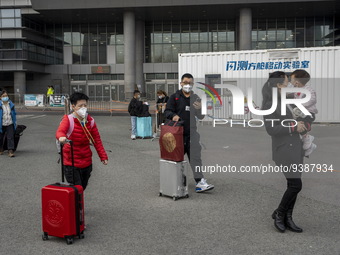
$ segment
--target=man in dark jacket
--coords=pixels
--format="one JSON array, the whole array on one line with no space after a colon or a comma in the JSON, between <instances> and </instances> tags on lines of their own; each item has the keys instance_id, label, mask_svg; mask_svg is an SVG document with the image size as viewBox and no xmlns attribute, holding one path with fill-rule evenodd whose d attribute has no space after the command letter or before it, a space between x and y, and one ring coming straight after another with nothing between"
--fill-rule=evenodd
<instances>
[{"instance_id":1,"label":"man in dark jacket","mask_svg":"<svg viewBox=\"0 0 340 255\"><path fill-rule=\"evenodd\" d=\"M136 140L137 129L136 128L137 116L141 113L143 104L141 100L140 102L140 93L138 90L134 90L134 95L130 102L128 107L128 111L131 117L131 127L132 125L131 138L132 140Z\"/></svg>"},{"instance_id":2,"label":"man in dark jacket","mask_svg":"<svg viewBox=\"0 0 340 255\"><path fill-rule=\"evenodd\" d=\"M196 121L196 117L199 119L203 119L204 117L201 113L201 103L200 99L197 95L192 92L193 82L193 76L187 73L182 76L181 81L182 89L177 91L175 94L171 95L168 102L166 106L165 114L166 118L174 121L178 121L180 120L184 121L184 151L188 156L190 163L194 176L196 183L196 192L202 192L210 190L214 188L214 185L208 184L202 173L196 169L201 169L202 165L201 154L200 136L197 131Z\"/></svg>"}]
</instances>

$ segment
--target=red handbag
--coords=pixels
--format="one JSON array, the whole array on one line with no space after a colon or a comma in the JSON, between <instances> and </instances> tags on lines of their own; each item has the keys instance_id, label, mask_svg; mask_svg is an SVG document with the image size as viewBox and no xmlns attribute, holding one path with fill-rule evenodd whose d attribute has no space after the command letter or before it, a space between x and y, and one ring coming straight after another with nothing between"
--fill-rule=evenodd
<instances>
[{"instance_id":1,"label":"red handbag","mask_svg":"<svg viewBox=\"0 0 340 255\"><path fill-rule=\"evenodd\" d=\"M159 142L160 144L160 148L161 158L166 160L175 161L177 162L184 161L184 156L183 127L183 121L176 122L172 121L169 121L163 125L161 125L161 132Z\"/></svg>"}]
</instances>

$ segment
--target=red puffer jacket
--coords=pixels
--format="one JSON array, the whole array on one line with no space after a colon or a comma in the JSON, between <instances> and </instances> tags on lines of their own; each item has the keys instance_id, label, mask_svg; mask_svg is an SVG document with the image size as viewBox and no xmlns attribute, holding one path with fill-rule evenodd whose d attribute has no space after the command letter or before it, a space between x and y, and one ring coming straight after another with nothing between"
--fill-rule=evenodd
<instances>
[{"instance_id":1,"label":"red puffer jacket","mask_svg":"<svg viewBox=\"0 0 340 255\"><path fill-rule=\"evenodd\" d=\"M74 163L75 167L79 168L83 168L87 167L92 164L92 152L90 148L90 142L85 133L78 119L74 117L74 127L73 131L69 137L67 137L68 130L69 130L70 122L67 115L65 115L62 120L56 133L56 138L59 140L60 137L65 137L73 141L74 151ZM109 159L103 146L96 124L91 116L88 115L87 118L86 127L90 132L94 140L94 146L99 156L101 161ZM63 151L64 165L72 166L70 144L65 144ZM94 123L91 129L91 120Z\"/></svg>"}]
</instances>

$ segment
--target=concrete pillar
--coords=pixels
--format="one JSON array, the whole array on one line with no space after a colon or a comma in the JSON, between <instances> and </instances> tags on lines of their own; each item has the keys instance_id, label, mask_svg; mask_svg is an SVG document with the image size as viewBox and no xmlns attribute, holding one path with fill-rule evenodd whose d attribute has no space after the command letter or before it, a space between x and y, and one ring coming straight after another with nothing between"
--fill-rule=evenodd
<instances>
[{"instance_id":1,"label":"concrete pillar","mask_svg":"<svg viewBox=\"0 0 340 255\"><path fill-rule=\"evenodd\" d=\"M239 27L239 50L251 50L252 48L252 12L250 8L244 8L240 10Z\"/></svg>"},{"instance_id":2,"label":"concrete pillar","mask_svg":"<svg viewBox=\"0 0 340 255\"><path fill-rule=\"evenodd\" d=\"M145 26L145 22L141 20L137 20L136 23L136 74L136 83L138 87L140 84L140 89L142 93L142 96L145 96L146 91L145 88L144 74L143 71L144 55L145 41L144 36Z\"/></svg>"},{"instance_id":3,"label":"concrete pillar","mask_svg":"<svg viewBox=\"0 0 340 255\"><path fill-rule=\"evenodd\" d=\"M134 12L130 11L126 11L124 14L124 75L125 95L125 99L128 100L132 98L136 83L136 45L135 20L135 16Z\"/></svg>"},{"instance_id":4,"label":"concrete pillar","mask_svg":"<svg viewBox=\"0 0 340 255\"><path fill-rule=\"evenodd\" d=\"M23 102L24 94L26 94L26 72L14 72L14 94L16 95L20 95L21 104Z\"/></svg>"}]
</instances>

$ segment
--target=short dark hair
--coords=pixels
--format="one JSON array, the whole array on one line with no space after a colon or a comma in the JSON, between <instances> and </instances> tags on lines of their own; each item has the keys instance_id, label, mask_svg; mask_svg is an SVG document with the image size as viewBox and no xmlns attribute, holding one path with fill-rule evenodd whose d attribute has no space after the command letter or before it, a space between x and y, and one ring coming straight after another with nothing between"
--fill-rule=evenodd
<instances>
[{"instance_id":1,"label":"short dark hair","mask_svg":"<svg viewBox=\"0 0 340 255\"><path fill-rule=\"evenodd\" d=\"M79 92L77 92L73 93L70 97L70 101L72 105L76 105L78 101L83 100L84 100L88 101L89 99L89 97L88 96L84 94Z\"/></svg>"},{"instance_id":2,"label":"short dark hair","mask_svg":"<svg viewBox=\"0 0 340 255\"><path fill-rule=\"evenodd\" d=\"M186 73L182 75L181 80L182 82L184 78L186 78L193 79L193 77L190 73Z\"/></svg>"},{"instance_id":3,"label":"short dark hair","mask_svg":"<svg viewBox=\"0 0 340 255\"><path fill-rule=\"evenodd\" d=\"M297 80L302 84L304 85L309 82L310 78L310 74L306 71L302 69L297 69L299 70L295 70L291 75L292 76L294 76L296 80Z\"/></svg>"},{"instance_id":4,"label":"short dark hair","mask_svg":"<svg viewBox=\"0 0 340 255\"><path fill-rule=\"evenodd\" d=\"M7 91L5 90L1 90L0 88L0 96L4 96L2 95L7 94Z\"/></svg>"},{"instance_id":5,"label":"short dark hair","mask_svg":"<svg viewBox=\"0 0 340 255\"><path fill-rule=\"evenodd\" d=\"M138 90L134 90L133 94L136 95L138 92L140 95L140 91Z\"/></svg>"}]
</instances>

